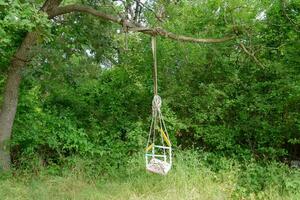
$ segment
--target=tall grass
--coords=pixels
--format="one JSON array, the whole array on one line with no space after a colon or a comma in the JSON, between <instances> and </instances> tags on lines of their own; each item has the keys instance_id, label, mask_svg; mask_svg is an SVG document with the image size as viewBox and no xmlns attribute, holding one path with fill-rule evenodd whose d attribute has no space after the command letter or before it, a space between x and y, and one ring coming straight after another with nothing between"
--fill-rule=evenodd
<instances>
[{"instance_id":1,"label":"tall grass","mask_svg":"<svg viewBox=\"0 0 300 200\"><path fill-rule=\"evenodd\" d=\"M0 179L0 200L21 200L26 199L35 200L71 199L106 200L153 200L157 199L166 200L202 200L240 199L300 199L300 172L296 170L293 171L282 165L274 163L264 166L252 162L242 165L233 160L220 157L211 157L210 155L198 154L191 152L184 152L176 155L173 170L166 176L161 176L145 172L144 165L144 161L142 156L138 156L131 159L117 172L113 175L100 177L87 176L86 171L79 165L65 171L60 176L56 175L49 175L46 171L38 175L32 176L32 174L20 174L13 176L8 175Z\"/></svg>"}]
</instances>

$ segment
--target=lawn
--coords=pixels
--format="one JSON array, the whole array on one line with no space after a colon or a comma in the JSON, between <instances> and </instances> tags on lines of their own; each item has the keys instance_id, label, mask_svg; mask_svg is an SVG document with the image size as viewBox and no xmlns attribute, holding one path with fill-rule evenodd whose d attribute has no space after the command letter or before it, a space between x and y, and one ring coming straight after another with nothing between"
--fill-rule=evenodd
<instances>
[{"instance_id":1,"label":"lawn","mask_svg":"<svg viewBox=\"0 0 300 200\"><path fill-rule=\"evenodd\" d=\"M0 194L1 200L17 200L34 199L43 200L62 199L117 200L137 200L141 199L146 200L162 199L167 200L182 200L203 199L203 200L238 199L300 199L300 172L278 163L271 163L265 166L252 162L241 165L236 161L225 158L216 158L209 164L210 159L204 156L200 157L194 154L182 153L176 156L174 166L170 173L166 176L160 176L146 172L143 167L143 161L140 157L131 159L124 168L117 171L112 175L106 175L94 177L86 174L85 170L78 166L71 169L65 170L59 175L50 175L49 169L45 169L37 174L28 173L17 171L12 175L11 173L3 175L0 181Z\"/></svg>"}]
</instances>

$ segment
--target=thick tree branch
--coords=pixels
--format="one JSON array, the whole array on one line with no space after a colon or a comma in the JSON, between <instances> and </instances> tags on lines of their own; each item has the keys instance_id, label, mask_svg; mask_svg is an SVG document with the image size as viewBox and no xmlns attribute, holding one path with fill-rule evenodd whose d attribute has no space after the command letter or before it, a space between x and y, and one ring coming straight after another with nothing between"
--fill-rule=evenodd
<instances>
[{"instance_id":1,"label":"thick tree branch","mask_svg":"<svg viewBox=\"0 0 300 200\"><path fill-rule=\"evenodd\" d=\"M100 18L104 20L110 21L121 25L124 26L124 25L128 27L130 31L135 31L144 33L150 35L157 35L179 41L197 43L218 43L225 42L231 40L235 38L235 36L226 37L222 38L196 38L182 35L178 35L171 32L169 32L159 27L157 28L148 28L143 26L139 24L133 23L127 20L101 12L91 7L82 5L75 4L73 5L68 5L59 7L53 10L49 13L49 18L52 18L61 15L74 12L80 12L90 14Z\"/></svg>"}]
</instances>

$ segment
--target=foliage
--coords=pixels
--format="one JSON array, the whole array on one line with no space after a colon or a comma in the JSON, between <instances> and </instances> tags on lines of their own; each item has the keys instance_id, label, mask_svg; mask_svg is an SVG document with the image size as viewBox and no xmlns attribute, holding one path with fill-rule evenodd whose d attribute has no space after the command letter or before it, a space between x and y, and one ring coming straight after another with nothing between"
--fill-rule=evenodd
<instances>
[{"instance_id":1,"label":"foliage","mask_svg":"<svg viewBox=\"0 0 300 200\"><path fill-rule=\"evenodd\" d=\"M20 45L23 38L26 34L26 32L31 31L39 30L40 34L40 39L45 38L49 39L50 35L49 33L50 27L50 23L45 13L38 12L38 5L33 4L30 2L15 0L0 0L0 54L1 58L0 65L0 71L7 68L8 65L11 58L18 47Z\"/></svg>"}]
</instances>

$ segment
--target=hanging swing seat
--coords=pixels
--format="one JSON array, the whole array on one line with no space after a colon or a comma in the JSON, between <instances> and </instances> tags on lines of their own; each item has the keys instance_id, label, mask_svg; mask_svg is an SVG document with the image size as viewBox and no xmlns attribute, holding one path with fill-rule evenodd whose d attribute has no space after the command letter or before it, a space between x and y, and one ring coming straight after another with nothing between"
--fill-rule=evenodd
<instances>
[{"instance_id":1,"label":"hanging swing seat","mask_svg":"<svg viewBox=\"0 0 300 200\"><path fill-rule=\"evenodd\" d=\"M172 164L172 149L171 144L168 133L166 129L162 114L160 109L161 105L161 98L157 95L155 95L152 102L152 110L153 112L148 141L147 144L145 156L146 162L146 170L150 172L155 173L162 175L166 175L170 171Z\"/></svg>"},{"instance_id":2,"label":"hanging swing seat","mask_svg":"<svg viewBox=\"0 0 300 200\"><path fill-rule=\"evenodd\" d=\"M166 175L169 171L171 169L171 165L170 164L166 162L161 160L154 157L153 157L148 164L147 163L146 169L151 172L163 175Z\"/></svg>"},{"instance_id":3,"label":"hanging swing seat","mask_svg":"<svg viewBox=\"0 0 300 200\"><path fill-rule=\"evenodd\" d=\"M169 154L171 154L171 147L157 145L151 144L146 150L146 155L145 153L146 159L146 168L149 172L165 175L168 173L171 168L171 164L167 162L168 158L166 153L164 154L157 154L147 153L147 151L156 152L160 152L169 151Z\"/></svg>"},{"instance_id":4,"label":"hanging swing seat","mask_svg":"<svg viewBox=\"0 0 300 200\"><path fill-rule=\"evenodd\" d=\"M162 103L161 98L158 94L157 89L157 71L156 48L156 41L155 37L152 37L152 49L154 64L154 68L153 66L154 72L154 96L152 102L152 119L148 138L145 155L146 165L146 170L155 173L162 175L166 175L170 171L172 164L172 147L168 133L165 124L161 110L161 105Z\"/></svg>"}]
</instances>

